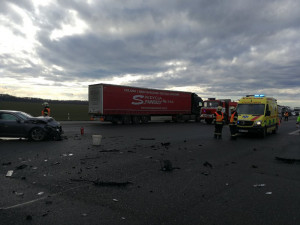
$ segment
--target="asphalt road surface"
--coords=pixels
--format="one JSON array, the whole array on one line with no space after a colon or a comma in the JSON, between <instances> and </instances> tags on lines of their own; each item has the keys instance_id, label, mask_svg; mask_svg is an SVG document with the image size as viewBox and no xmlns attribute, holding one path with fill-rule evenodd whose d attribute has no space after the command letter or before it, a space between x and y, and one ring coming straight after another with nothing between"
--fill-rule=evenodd
<instances>
[{"instance_id":1,"label":"asphalt road surface","mask_svg":"<svg viewBox=\"0 0 300 225\"><path fill-rule=\"evenodd\" d=\"M229 126L223 127L223 140L215 140L213 136L214 126L201 123L153 123L141 125L123 125L101 124L97 122L62 122L65 138L61 141L30 142L26 140L0 140L0 185L0 224L84 225L110 225L119 224L142 225L174 224L183 225L241 225L300 225L300 167L299 158L300 134L296 131L295 118L288 121L281 123L278 134L269 135L264 139L253 136L243 136L234 141L230 140ZM93 145L92 135L103 135L100 146ZM12 176L6 176L9 170L13 171ZM84 135L79 134L82 126L84 130Z\"/></svg>"}]
</instances>

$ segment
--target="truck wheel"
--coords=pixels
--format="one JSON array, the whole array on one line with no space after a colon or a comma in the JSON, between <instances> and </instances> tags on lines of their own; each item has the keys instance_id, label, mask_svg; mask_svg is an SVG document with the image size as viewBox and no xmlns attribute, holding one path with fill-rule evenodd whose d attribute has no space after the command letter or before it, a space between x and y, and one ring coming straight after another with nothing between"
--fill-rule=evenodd
<instances>
[{"instance_id":1,"label":"truck wheel","mask_svg":"<svg viewBox=\"0 0 300 225\"><path fill-rule=\"evenodd\" d=\"M148 116L142 116L141 118L141 122L144 123L148 123L149 121L149 120Z\"/></svg>"},{"instance_id":2,"label":"truck wheel","mask_svg":"<svg viewBox=\"0 0 300 225\"><path fill-rule=\"evenodd\" d=\"M41 141L45 139L46 135L43 129L38 127L37 128L33 128L30 132L29 137L30 140L37 141Z\"/></svg>"},{"instance_id":3,"label":"truck wheel","mask_svg":"<svg viewBox=\"0 0 300 225\"><path fill-rule=\"evenodd\" d=\"M130 124L131 122L131 117L129 116L123 116L122 119L122 123L125 124Z\"/></svg>"},{"instance_id":4,"label":"truck wheel","mask_svg":"<svg viewBox=\"0 0 300 225\"><path fill-rule=\"evenodd\" d=\"M205 121L207 124L211 124L213 120L211 119L205 119Z\"/></svg>"},{"instance_id":5,"label":"truck wheel","mask_svg":"<svg viewBox=\"0 0 300 225\"><path fill-rule=\"evenodd\" d=\"M131 120L132 118L132 123L135 124L139 124L140 122L140 117L138 116L132 116Z\"/></svg>"},{"instance_id":6,"label":"truck wheel","mask_svg":"<svg viewBox=\"0 0 300 225\"><path fill-rule=\"evenodd\" d=\"M119 120L119 118L115 117L113 117L111 121L112 121L113 124L118 124Z\"/></svg>"}]
</instances>

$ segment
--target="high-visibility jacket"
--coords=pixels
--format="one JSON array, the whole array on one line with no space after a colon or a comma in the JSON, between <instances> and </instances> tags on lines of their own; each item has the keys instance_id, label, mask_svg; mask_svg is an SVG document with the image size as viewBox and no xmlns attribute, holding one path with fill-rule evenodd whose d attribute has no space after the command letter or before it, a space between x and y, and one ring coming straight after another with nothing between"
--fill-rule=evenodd
<instances>
[{"instance_id":1,"label":"high-visibility jacket","mask_svg":"<svg viewBox=\"0 0 300 225\"><path fill-rule=\"evenodd\" d=\"M289 116L289 113L287 112L285 112L284 116L287 117Z\"/></svg>"},{"instance_id":2,"label":"high-visibility jacket","mask_svg":"<svg viewBox=\"0 0 300 225\"><path fill-rule=\"evenodd\" d=\"M236 112L233 112L231 115L230 120L230 124L236 124L237 120Z\"/></svg>"},{"instance_id":3,"label":"high-visibility jacket","mask_svg":"<svg viewBox=\"0 0 300 225\"><path fill-rule=\"evenodd\" d=\"M50 116L50 108L44 108L42 111L42 116Z\"/></svg>"},{"instance_id":4,"label":"high-visibility jacket","mask_svg":"<svg viewBox=\"0 0 300 225\"><path fill-rule=\"evenodd\" d=\"M220 115L218 112L215 112L216 118L216 123L222 123L224 118L224 115L222 111Z\"/></svg>"}]
</instances>

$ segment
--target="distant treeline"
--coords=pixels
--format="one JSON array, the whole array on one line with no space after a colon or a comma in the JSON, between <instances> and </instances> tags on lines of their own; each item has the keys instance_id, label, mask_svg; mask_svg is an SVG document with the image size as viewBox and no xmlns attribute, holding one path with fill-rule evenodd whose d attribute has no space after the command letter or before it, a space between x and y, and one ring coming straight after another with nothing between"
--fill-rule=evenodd
<instances>
[{"instance_id":1,"label":"distant treeline","mask_svg":"<svg viewBox=\"0 0 300 225\"><path fill-rule=\"evenodd\" d=\"M54 100L37 98L23 97L16 97L11 95L5 94L0 94L0 103L1 101L4 102L27 102L36 103L40 103L42 104L44 102L53 103L58 104L56 103L69 104L74 104L87 105L88 103L88 101L72 100Z\"/></svg>"}]
</instances>

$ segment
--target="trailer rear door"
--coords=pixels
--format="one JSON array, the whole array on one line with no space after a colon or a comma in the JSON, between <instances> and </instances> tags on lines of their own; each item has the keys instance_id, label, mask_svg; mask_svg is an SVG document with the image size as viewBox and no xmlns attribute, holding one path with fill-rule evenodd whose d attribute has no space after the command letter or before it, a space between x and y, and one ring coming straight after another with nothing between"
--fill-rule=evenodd
<instances>
[{"instance_id":1,"label":"trailer rear door","mask_svg":"<svg viewBox=\"0 0 300 225\"><path fill-rule=\"evenodd\" d=\"M103 85L90 85L89 88L89 113L94 114L103 114Z\"/></svg>"}]
</instances>

